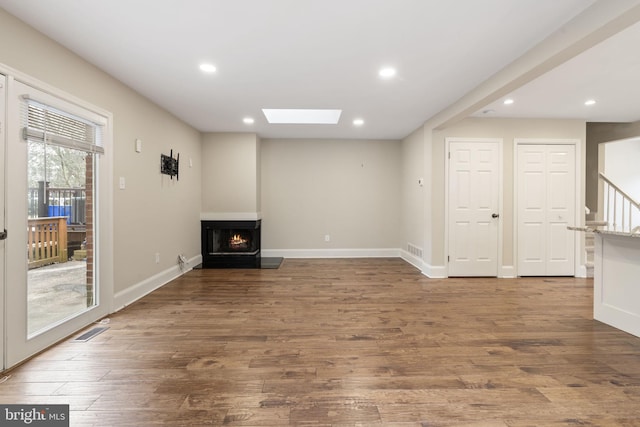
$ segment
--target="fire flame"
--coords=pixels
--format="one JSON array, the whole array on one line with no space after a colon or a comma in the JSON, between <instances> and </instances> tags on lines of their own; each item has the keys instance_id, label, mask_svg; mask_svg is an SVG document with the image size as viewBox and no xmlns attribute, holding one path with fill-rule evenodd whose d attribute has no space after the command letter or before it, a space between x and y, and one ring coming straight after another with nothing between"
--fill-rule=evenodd
<instances>
[{"instance_id":1,"label":"fire flame","mask_svg":"<svg viewBox=\"0 0 640 427\"><path fill-rule=\"evenodd\" d=\"M243 245L247 244L247 239L245 239L239 234L234 234L231 238L229 242L231 246L236 246Z\"/></svg>"}]
</instances>

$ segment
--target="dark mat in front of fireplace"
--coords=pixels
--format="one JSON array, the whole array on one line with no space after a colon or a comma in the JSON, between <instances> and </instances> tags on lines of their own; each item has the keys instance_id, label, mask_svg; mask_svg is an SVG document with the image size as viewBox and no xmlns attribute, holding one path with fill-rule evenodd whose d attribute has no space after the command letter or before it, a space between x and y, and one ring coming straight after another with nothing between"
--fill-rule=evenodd
<instances>
[{"instance_id":1,"label":"dark mat in front of fireplace","mask_svg":"<svg viewBox=\"0 0 640 427\"><path fill-rule=\"evenodd\" d=\"M260 268L265 269L278 269L281 265L283 261L283 257L261 257L260 260Z\"/></svg>"},{"instance_id":2,"label":"dark mat in front of fireplace","mask_svg":"<svg viewBox=\"0 0 640 427\"><path fill-rule=\"evenodd\" d=\"M245 268L276 269L280 268L283 261L283 257L261 257L257 263L252 263L251 265L247 265L246 263L235 266L222 265L213 267L206 267L209 268ZM204 268L202 263L194 267L194 269L200 269Z\"/></svg>"}]
</instances>

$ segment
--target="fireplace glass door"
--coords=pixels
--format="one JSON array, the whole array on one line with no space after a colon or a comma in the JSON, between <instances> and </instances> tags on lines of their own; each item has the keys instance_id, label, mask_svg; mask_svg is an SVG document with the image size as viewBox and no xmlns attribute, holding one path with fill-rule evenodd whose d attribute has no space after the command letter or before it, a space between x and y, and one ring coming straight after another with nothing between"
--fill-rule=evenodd
<instances>
[{"instance_id":1,"label":"fireplace glass door","mask_svg":"<svg viewBox=\"0 0 640 427\"><path fill-rule=\"evenodd\" d=\"M238 253L254 254L258 252L257 239L254 238L255 230L247 229L226 228L224 229L213 229L211 235L211 254L240 254Z\"/></svg>"}]
</instances>

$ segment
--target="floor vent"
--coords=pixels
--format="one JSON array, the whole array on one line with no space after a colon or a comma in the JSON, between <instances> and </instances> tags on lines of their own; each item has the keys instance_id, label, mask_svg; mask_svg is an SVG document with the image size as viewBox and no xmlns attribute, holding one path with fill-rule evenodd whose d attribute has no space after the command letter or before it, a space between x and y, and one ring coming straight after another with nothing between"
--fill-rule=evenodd
<instances>
[{"instance_id":1,"label":"floor vent","mask_svg":"<svg viewBox=\"0 0 640 427\"><path fill-rule=\"evenodd\" d=\"M108 329L110 328L107 327L97 327L90 330L75 338L72 342L86 342L103 332Z\"/></svg>"},{"instance_id":2,"label":"floor vent","mask_svg":"<svg viewBox=\"0 0 640 427\"><path fill-rule=\"evenodd\" d=\"M407 251L411 254L419 258L422 258L423 254L423 250L420 248L410 243L407 243Z\"/></svg>"}]
</instances>

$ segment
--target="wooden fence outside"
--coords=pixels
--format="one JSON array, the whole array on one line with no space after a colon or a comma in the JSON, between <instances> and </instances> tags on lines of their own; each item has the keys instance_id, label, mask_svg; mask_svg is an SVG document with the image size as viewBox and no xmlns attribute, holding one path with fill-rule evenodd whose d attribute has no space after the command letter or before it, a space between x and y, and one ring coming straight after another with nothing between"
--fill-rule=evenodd
<instances>
[{"instance_id":1,"label":"wooden fence outside","mask_svg":"<svg viewBox=\"0 0 640 427\"><path fill-rule=\"evenodd\" d=\"M68 261L67 236L67 217L64 216L60 217L51 217L28 219L28 268L30 269L58 262L62 263Z\"/></svg>"}]
</instances>

